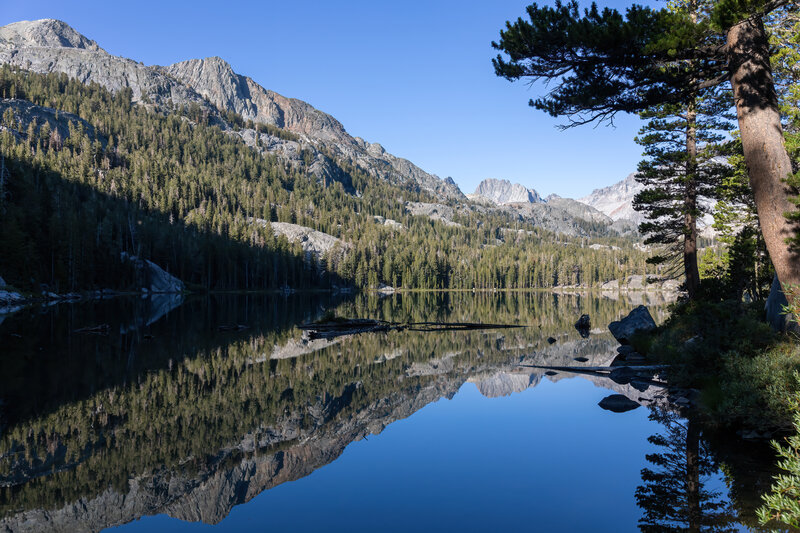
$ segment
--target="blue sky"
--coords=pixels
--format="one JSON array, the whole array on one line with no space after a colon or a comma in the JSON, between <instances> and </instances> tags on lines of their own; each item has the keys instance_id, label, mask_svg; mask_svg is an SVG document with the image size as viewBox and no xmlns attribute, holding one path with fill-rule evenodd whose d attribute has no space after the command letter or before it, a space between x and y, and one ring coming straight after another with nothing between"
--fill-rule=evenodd
<instances>
[{"instance_id":1,"label":"blue sky","mask_svg":"<svg viewBox=\"0 0 800 533\"><path fill-rule=\"evenodd\" d=\"M0 0L0 25L19 20L58 17L113 54L129 57L147 64L169 64L181 60L218 55L229 62L236 71L285 96L299 98L336 117L352 135L382 144L387 150L441 177L452 176L464 192L472 192L482 179L492 177L519 182L542 193L578 197L619 180L634 170L642 152L632 140L641 123L637 117L619 117L615 128L586 126L562 132L554 128L560 121L526 106L528 99L539 94L524 83L511 83L494 75L490 60L496 55L489 42L496 40L505 21L523 15L527 1L494 0L477 3L441 0L395 2L351 1L178 2L141 0L133 3L108 1ZM610 0L599 5L625 8L630 2Z\"/></svg>"}]
</instances>

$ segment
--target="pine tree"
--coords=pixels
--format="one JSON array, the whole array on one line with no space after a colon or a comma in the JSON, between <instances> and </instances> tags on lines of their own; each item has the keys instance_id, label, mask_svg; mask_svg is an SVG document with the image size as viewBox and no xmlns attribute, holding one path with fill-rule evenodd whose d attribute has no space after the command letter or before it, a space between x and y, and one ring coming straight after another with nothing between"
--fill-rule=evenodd
<instances>
[{"instance_id":1,"label":"pine tree","mask_svg":"<svg viewBox=\"0 0 800 533\"><path fill-rule=\"evenodd\" d=\"M493 61L497 75L513 80L528 78L553 82L552 91L529 104L556 116L567 116L570 126L612 119L619 112L639 112L663 104L688 104L704 89L729 82L734 96L744 155L765 242L780 280L785 283L800 284L800 256L786 241L800 237L797 226L785 217L796 210L784 181L793 171L784 142L778 102L770 64L770 48L762 18L775 10L795 3L788 0L716 0L711 5L710 16L696 21L688 14L664 9L656 10L634 5L623 15L612 9L599 10L594 4L581 15L576 1L565 4L557 2L553 8L534 5L527 7L528 21L521 19L507 24L500 41L491 44L507 56L498 55Z\"/></svg>"},{"instance_id":2,"label":"pine tree","mask_svg":"<svg viewBox=\"0 0 800 533\"><path fill-rule=\"evenodd\" d=\"M707 91L686 105L666 104L655 106L639 115L650 121L642 128L636 141L643 146L646 159L639 164L636 180L646 187L634 198L634 209L644 213L647 219L638 228L646 237L646 244L664 244L663 251L648 260L652 263L669 265L668 274L675 275L681 268L685 276L687 293L691 299L695 296L700 284L697 252L698 220L711 211L711 199L716 198L716 189L724 178L731 173L731 166L717 159L723 152L724 131L732 129L726 113L732 104L729 94L718 91Z\"/></svg>"}]
</instances>

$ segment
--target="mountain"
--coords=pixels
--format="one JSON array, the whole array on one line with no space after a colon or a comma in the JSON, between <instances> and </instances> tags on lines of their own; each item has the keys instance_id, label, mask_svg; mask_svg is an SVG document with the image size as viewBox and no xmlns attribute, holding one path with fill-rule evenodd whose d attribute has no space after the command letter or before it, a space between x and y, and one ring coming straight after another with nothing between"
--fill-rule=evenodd
<instances>
[{"instance_id":1,"label":"mountain","mask_svg":"<svg viewBox=\"0 0 800 533\"><path fill-rule=\"evenodd\" d=\"M509 180L487 179L481 182L471 197L479 196L499 205L511 203L539 203L543 201L535 189L528 189L519 184L512 184Z\"/></svg>"},{"instance_id":2,"label":"mountain","mask_svg":"<svg viewBox=\"0 0 800 533\"><path fill-rule=\"evenodd\" d=\"M216 111L235 113L254 125L236 133L256 145L256 137L261 137L259 144L263 149L291 162L298 160L297 154L305 150L314 154L314 160L308 170L322 180L342 178L332 169L331 158L338 158L349 162L371 175L394 183L407 184L429 193L439 200L465 199L453 180L443 180L422 170L411 162L386 152L381 145L350 136L336 119L303 101L286 97L264 88L251 79L236 73L228 63L218 57L185 61L164 67L144 65L130 59L113 56L63 22L51 19L20 21L0 28L0 62L39 73L63 73L84 83L95 82L115 93L125 89L131 89L133 102L168 108L175 106L196 105L212 114ZM259 123L276 127L298 136L297 140L256 132L255 125Z\"/></svg>"},{"instance_id":3,"label":"mountain","mask_svg":"<svg viewBox=\"0 0 800 533\"><path fill-rule=\"evenodd\" d=\"M634 196L643 190L644 186L635 180L635 173L631 173L622 181L607 187L596 189L588 196L578 199L578 201L594 208L605 214L615 221L622 220L630 221L638 225L644 220L643 215L635 211L632 204Z\"/></svg>"},{"instance_id":4,"label":"mountain","mask_svg":"<svg viewBox=\"0 0 800 533\"><path fill-rule=\"evenodd\" d=\"M616 221L607 215L591 206L576 200L552 194L543 199L536 190L506 180L486 179L480 183L473 194L467 195L468 199L484 210L497 210L511 214L521 220L567 235L591 235L603 234L636 235L636 226L626 221Z\"/></svg>"},{"instance_id":5,"label":"mountain","mask_svg":"<svg viewBox=\"0 0 800 533\"><path fill-rule=\"evenodd\" d=\"M123 252L148 260L196 290L377 287L382 284L400 288L525 288L604 283L618 277L619 263L608 250L626 248L625 265L641 264L646 253L634 248L634 238L600 213L566 198L544 202L536 192L497 179L482 191L496 200L468 201L451 179L440 179L389 153L379 144L350 136L339 121L306 103L266 90L217 57L152 67L112 55L62 22L45 20L0 27L0 143L10 175L0 218L0 274L20 290L57 295L102 289L140 290L142 277L136 268L118 265ZM563 261L577 266L565 274L559 266Z\"/></svg>"},{"instance_id":6,"label":"mountain","mask_svg":"<svg viewBox=\"0 0 800 533\"><path fill-rule=\"evenodd\" d=\"M628 228L635 231L639 224L645 220L644 214L635 211L632 204L635 196L645 188L635 180L635 173L631 173L623 180L607 187L596 189L589 195L578 200L581 203L596 209L608 216L614 221L613 227L622 233ZM698 200L707 213L698 219L698 229L701 235L707 238L712 238L717 234L713 228L714 219L710 212L717 203L713 200L703 197Z\"/></svg>"}]
</instances>

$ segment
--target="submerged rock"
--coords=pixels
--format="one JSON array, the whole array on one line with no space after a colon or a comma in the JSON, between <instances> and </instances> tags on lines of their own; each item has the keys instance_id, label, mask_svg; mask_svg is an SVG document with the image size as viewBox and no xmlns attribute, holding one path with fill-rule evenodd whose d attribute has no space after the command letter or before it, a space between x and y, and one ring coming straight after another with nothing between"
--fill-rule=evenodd
<instances>
[{"instance_id":1,"label":"submerged rock","mask_svg":"<svg viewBox=\"0 0 800 533\"><path fill-rule=\"evenodd\" d=\"M640 406L640 404L621 394L612 394L602 399L598 404L602 409L617 413L621 413L636 409Z\"/></svg>"},{"instance_id":2,"label":"submerged rock","mask_svg":"<svg viewBox=\"0 0 800 533\"><path fill-rule=\"evenodd\" d=\"M582 338L588 338L590 334L591 330L591 322L589 314L582 314L578 320L574 325L580 334Z\"/></svg>"},{"instance_id":3,"label":"submerged rock","mask_svg":"<svg viewBox=\"0 0 800 533\"><path fill-rule=\"evenodd\" d=\"M619 321L614 321L609 324L609 329L614 337L622 344L629 344L632 336L637 333L642 332L647 333L655 330L657 326L646 306L640 305L630 312L626 317Z\"/></svg>"}]
</instances>

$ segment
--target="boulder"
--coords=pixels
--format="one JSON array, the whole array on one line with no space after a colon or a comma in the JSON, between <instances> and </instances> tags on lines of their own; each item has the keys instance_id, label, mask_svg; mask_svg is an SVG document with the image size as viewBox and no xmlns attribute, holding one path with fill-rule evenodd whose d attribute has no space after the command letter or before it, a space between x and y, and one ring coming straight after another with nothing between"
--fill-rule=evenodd
<instances>
[{"instance_id":1,"label":"boulder","mask_svg":"<svg viewBox=\"0 0 800 533\"><path fill-rule=\"evenodd\" d=\"M381 293L386 294L392 294L396 292L395 288L389 285L383 283L379 283L376 290Z\"/></svg>"},{"instance_id":2,"label":"boulder","mask_svg":"<svg viewBox=\"0 0 800 533\"><path fill-rule=\"evenodd\" d=\"M553 337L549 337L548 336L547 341L549 344L553 344L557 342L557 340Z\"/></svg>"},{"instance_id":3,"label":"boulder","mask_svg":"<svg viewBox=\"0 0 800 533\"><path fill-rule=\"evenodd\" d=\"M185 288L183 282L177 278L171 275L154 263L148 260L122 252L121 259L133 263L137 271L137 277L139 278L142 290L152 293L179 293L183 292Z\"/></svg>"},{"instance_id":4,"label":"boulder","mask_svg":"<svg viewBox=\"0 0 800 533\"><path fill-rule=\"evenodd\" d=\"M769 325L776 331L789 331L800 332L800 325L790 320L783 310L784 306L789 305L782 288L781 284L777 276L774 276L770 291L765 305L766 319Z\"/></svg>"},{"instance_id":5,"label":"boulder","mask_svg":"<svg viewBox=\"0 0 800 533\"><path fill-rule=\"evenodd\" d=\"M2 277L0 277L0 287L3 287L7 285L5 281L4 281Z\"/></svg>"},{"instance_id":6,"label":"boulder","mask_svg":"<svg viewBox=\"0 0 800 533\"><path fill-rule=\"evenodd\" d=\"M654 331L657 327L646 306L640 305L630 312L626 317L619 321L615 321L609 324L609 329L614 337L623 345L630 344L630 338L635 334L641 332L646 333Z\"/></svg>"},{"instance_id":7,"label":"boulder","mask_svg":"<svg viewBox=\"0 0 800 533\"><path fill-rule=\"evenodd\" d=\"M574 325L580 334L582 338L588 338L590 334L591 328L591 323L590 318L588 314L582 314L578 320Z\"/></svg>"},{"instance_id":8,"label":"boulder","mask_svg":"<svg viewBox=\"0 0 800 533\"><path fill-rule=\"evenodd\" d=\"M598 404L603 409L617 413L623 413L638 408L640 404L621 394L612 394L602 399Z\"/></svg>"}]
</instances>

